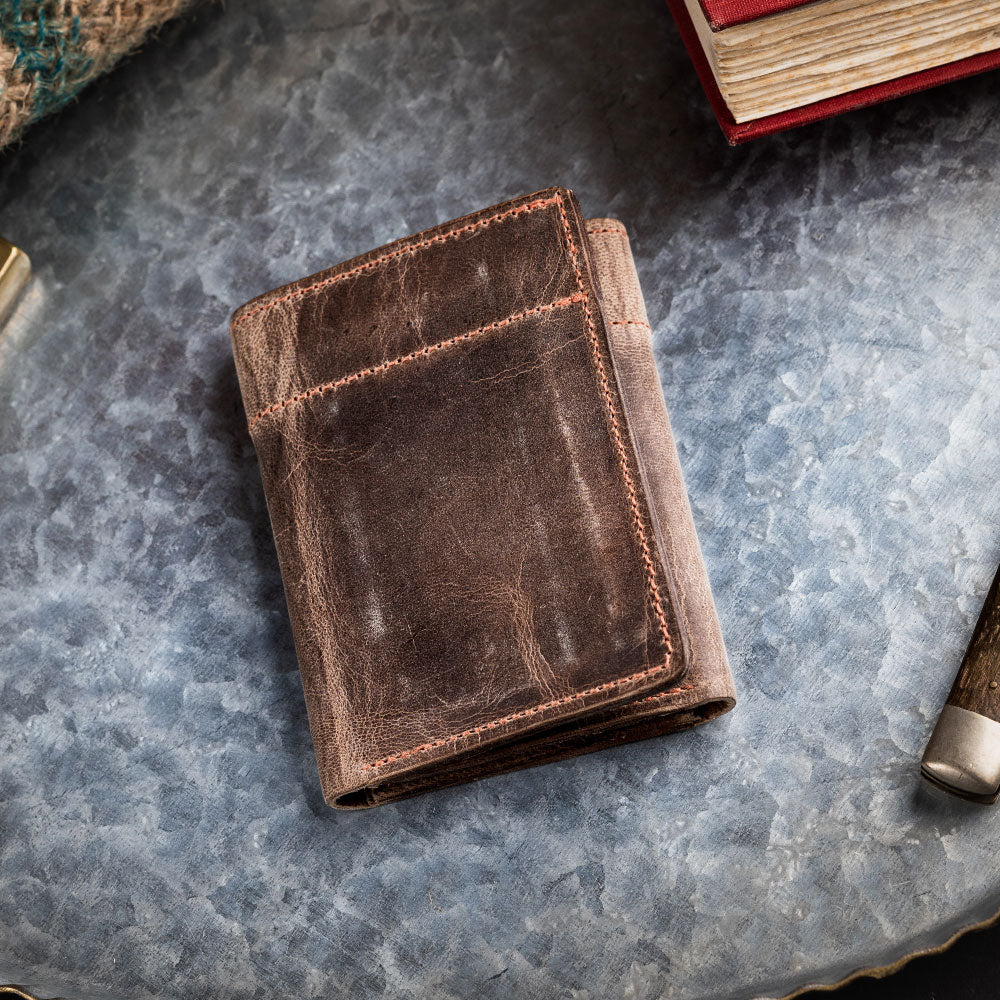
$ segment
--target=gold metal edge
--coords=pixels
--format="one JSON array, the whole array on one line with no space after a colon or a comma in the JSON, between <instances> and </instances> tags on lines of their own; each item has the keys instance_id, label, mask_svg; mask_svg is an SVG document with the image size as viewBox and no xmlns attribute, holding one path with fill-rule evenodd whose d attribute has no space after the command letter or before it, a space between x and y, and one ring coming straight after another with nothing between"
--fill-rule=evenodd
<instances>
[{"instance_id":1,"label":"gold metal edge","mask_svg":"<svg viewBox=\"0 0 1000 1000\"><path fill-rule=\"evenodd\" d=\"M37 997L33 994L26 992L24 988L11 984L0 984L0 1000L8 1000L8 998L14 998L14 1000L42 1000L42 998ZM60 998L52 998L52 1000L60 1000Z\"/></svg>"},{"instance_id":2,"label":"gold metal edge","mask_svg":"<svg viewBox=\"0 0 1000 1000\"><path fill-rule=\"evenodd\" d=\"M6 320L31 276L31 260L25 252L0 236L0 323Z\"/></svg>"},{"instance_id":3,"label":"gold metal edge","mask_svg":"<svg viewBox=\"0 0 1000 1000\"><path fill-rule=\"evenodd\" d=\"M900 971L913 960L944 953L966 934L985 929L1000 922L1000 909L989 917L958 929L942 944L919 949L905 954L893 962L880 966L863 967L832 983L808 983L778 997L755 996L754 1000L793 1000L810 992L833 992L861 978L868 978L879 980Z\"/></svg>"}]
</instances>

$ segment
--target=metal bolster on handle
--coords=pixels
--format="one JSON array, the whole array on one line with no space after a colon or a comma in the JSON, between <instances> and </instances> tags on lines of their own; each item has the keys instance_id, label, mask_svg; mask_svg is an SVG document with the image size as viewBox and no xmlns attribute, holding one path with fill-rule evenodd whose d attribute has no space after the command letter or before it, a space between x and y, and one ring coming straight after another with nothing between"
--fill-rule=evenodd
<instances>
[{"instance_id":1,"label":"metal bolster on handle","mask_svg":"<svg viewBox=\"0 0 1000 1000\"><path fill-rule=\"evenodd\" d=\"M947 703L943 710L922 758L921 773L927 780L949 792L974 801L987 804L995 802L1000 794L1000 723L979 714Z\"/></svg>"}]
</instances>

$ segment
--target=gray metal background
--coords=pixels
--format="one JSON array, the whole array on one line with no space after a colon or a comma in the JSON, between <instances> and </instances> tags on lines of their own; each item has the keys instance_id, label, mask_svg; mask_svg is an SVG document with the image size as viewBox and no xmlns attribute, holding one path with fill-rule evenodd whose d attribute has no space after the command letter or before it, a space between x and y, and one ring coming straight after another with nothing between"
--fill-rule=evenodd
<instances>
[{"instance_id":1,"label":"gray metal background","mask_svg":"<svg viewBox=\"0 0 1000 1000\"><path fill-rule=\"evenodd\" d=\"M661 2L251 2L208 10L164 37L0 159L0 229L33 253L38 279L0 340L0 976L52 993L161 997L684 998L772 995L898 957L1000 907L1000 814L923 792L916 765L1000 556L1000 367L995 306L1000 288L1000 127L992 75L732 151L725 146ZM666 393L742 699L735 714L707 728L347 816L323 807L262 491L231 364L226 317L245 298L415 230L555 182L574 187L588 215L618 215L632 230Z\"/></svg>"}]
</instances>

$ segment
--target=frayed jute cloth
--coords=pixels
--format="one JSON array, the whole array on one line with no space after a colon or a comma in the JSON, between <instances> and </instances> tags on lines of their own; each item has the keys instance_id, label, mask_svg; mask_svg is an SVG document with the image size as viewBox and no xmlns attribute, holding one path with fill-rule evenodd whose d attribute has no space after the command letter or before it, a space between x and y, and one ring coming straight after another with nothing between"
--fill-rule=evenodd
<instances>
[{"instance_id":1,"label":"frayed jute cloth","mask_svg":"<svg viewBox=\"0 0 1000 1000\"><path fill-rule=\"evenodd\" d=\"M137 46L153 30L191 5L193 0L19 0L0 0L0 149L18 136L28 124L66 104L89 82L106 71Z\"/></svg>"}]
</instances>

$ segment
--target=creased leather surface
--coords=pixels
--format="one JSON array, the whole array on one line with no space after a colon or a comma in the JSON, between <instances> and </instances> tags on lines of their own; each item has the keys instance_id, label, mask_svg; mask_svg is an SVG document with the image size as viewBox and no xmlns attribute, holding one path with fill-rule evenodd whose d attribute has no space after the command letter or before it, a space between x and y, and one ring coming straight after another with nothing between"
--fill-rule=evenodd
<instances>
[{"instance_id":1,"label":"creased leather surface","mask_svg":"<svg viewBox=\"0 0 1000 1000\"><path fill-rule=\"evenodd\" d=\"M360 807L700 721L732 705L732 692L713 614L678 472L647 334L635 343L616 319L639 293L630 257L585 229L572 193L555 187L435 228L255 299L234 314L232 332L238 373L258 454L294 632L325 798L335 806ZM708 654L697 653L699 685L687 681L692 633ZM675 509L687 520L676 537L663 528ZM660 435L662 444L636 447L646 435ZM694 561L678 573L673 558Z\"/></svg>"}]
</instances>

